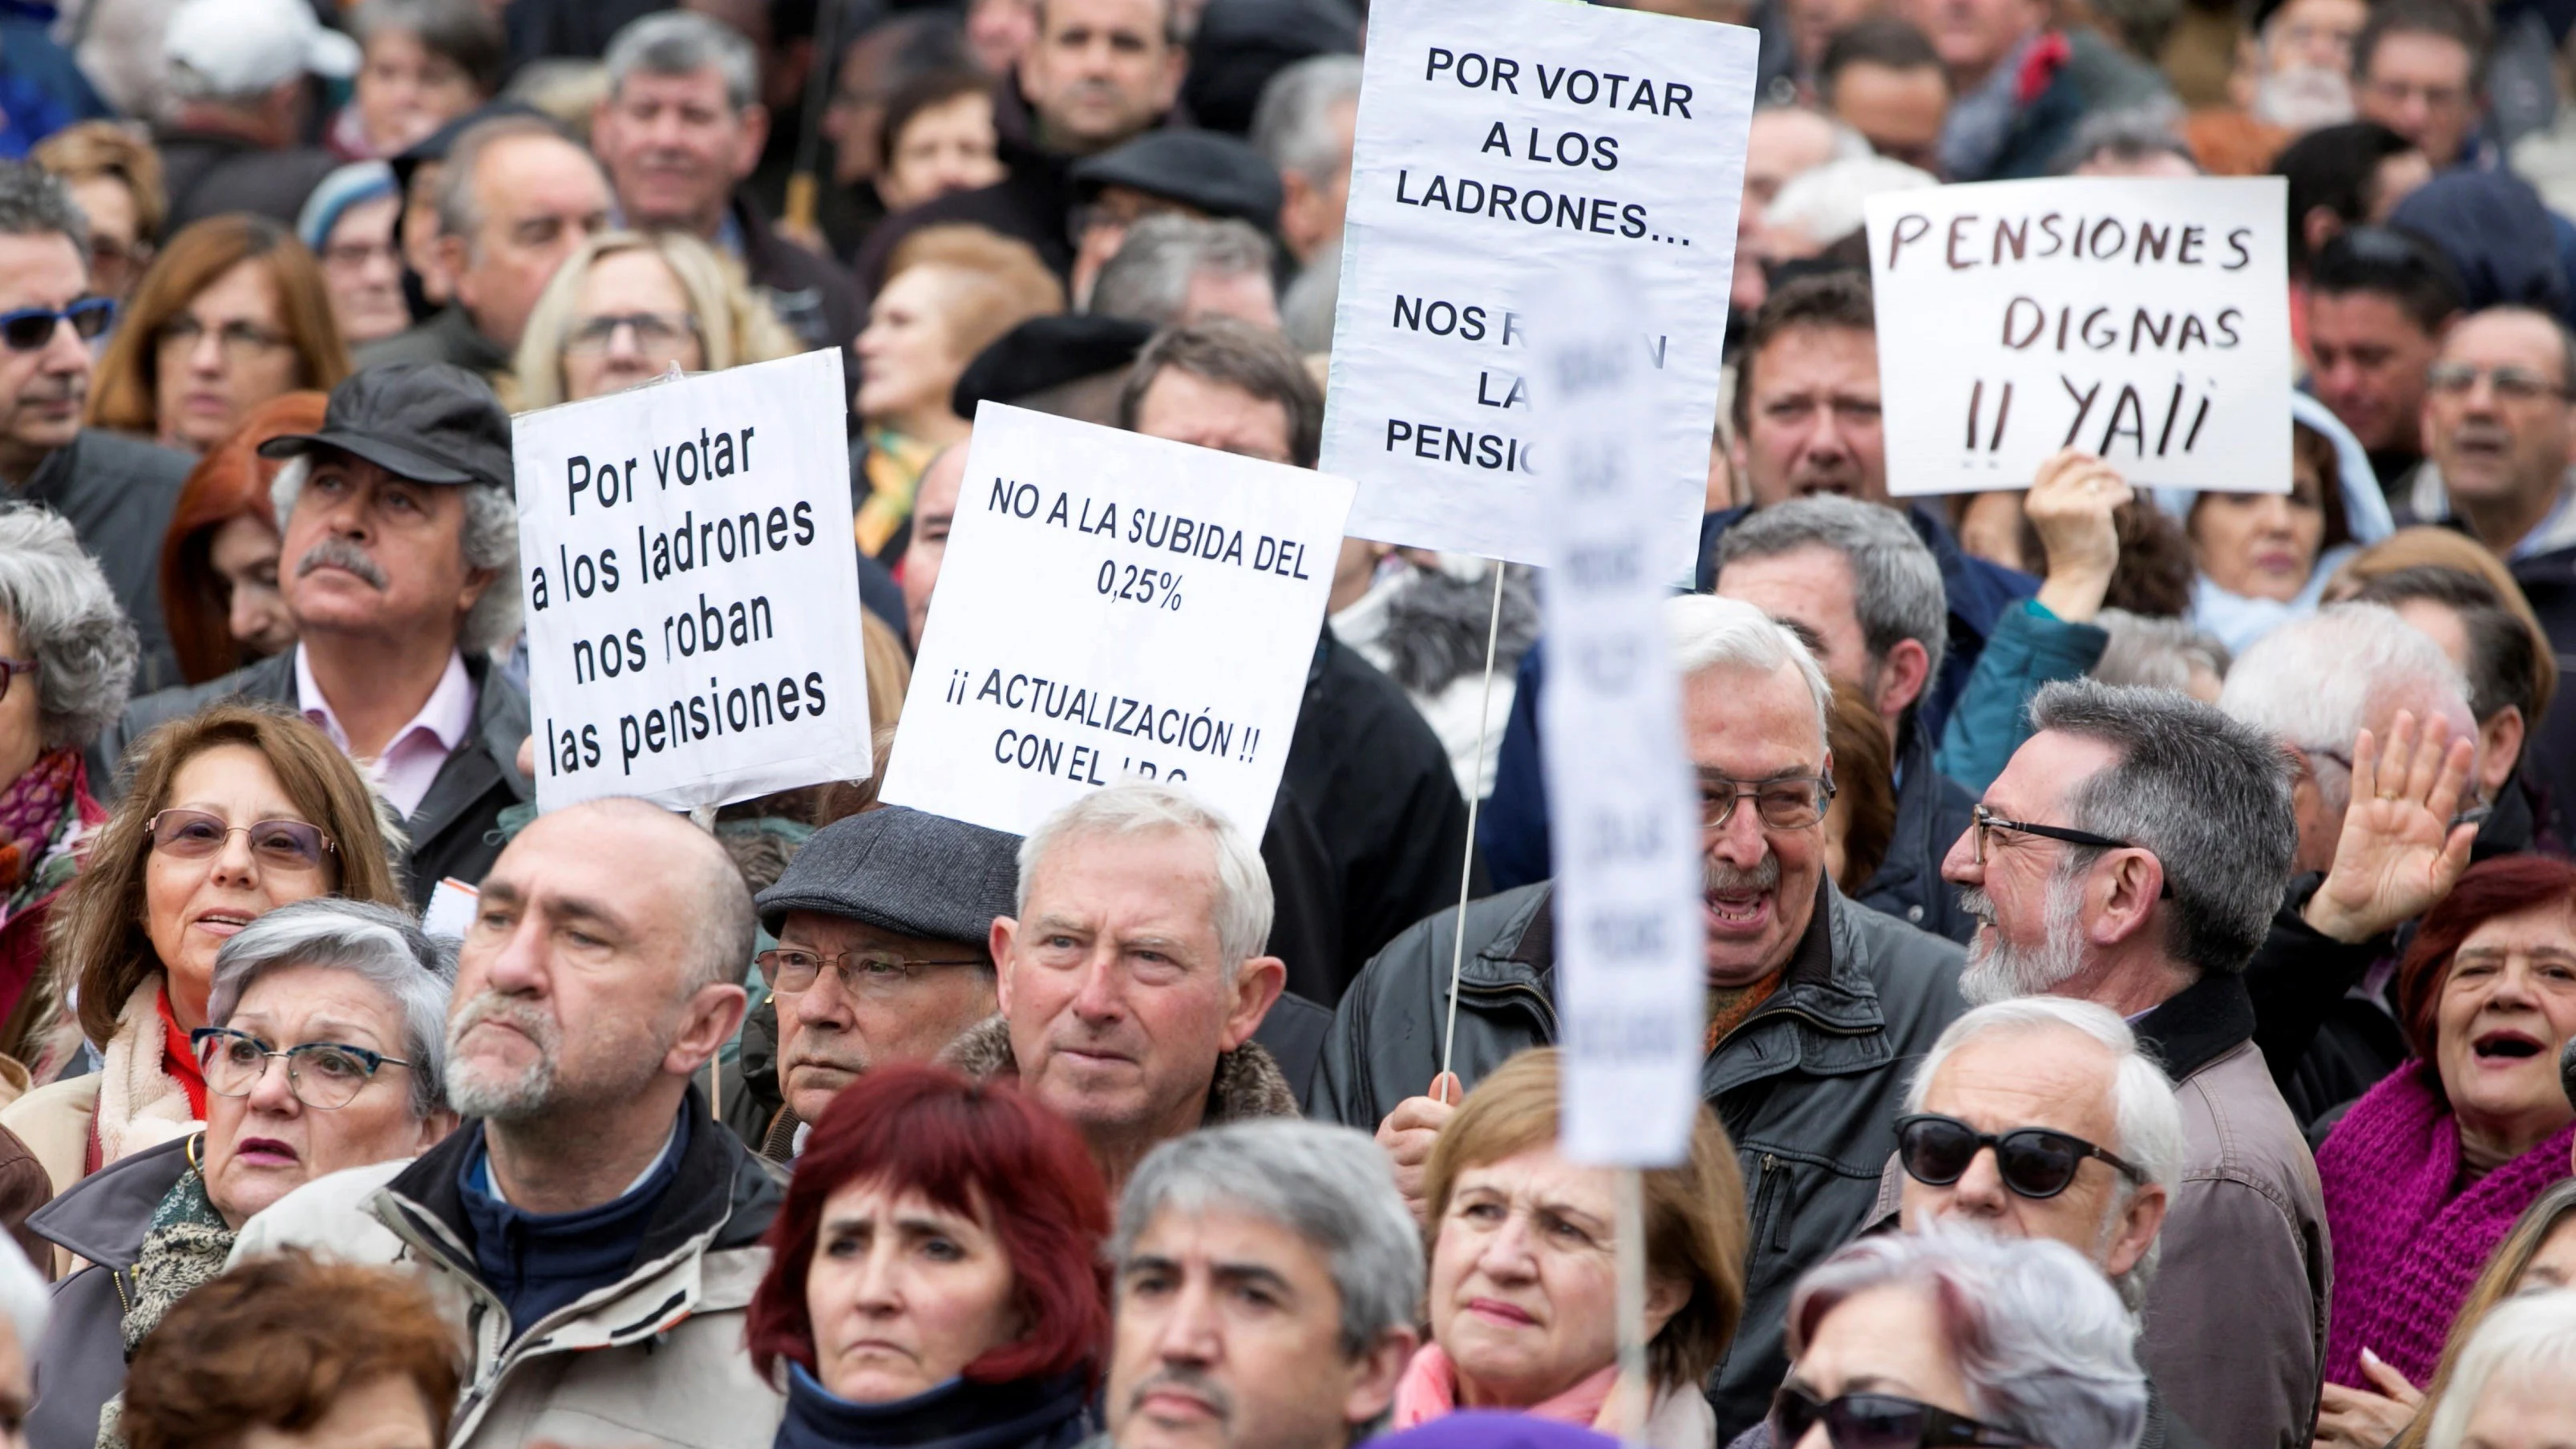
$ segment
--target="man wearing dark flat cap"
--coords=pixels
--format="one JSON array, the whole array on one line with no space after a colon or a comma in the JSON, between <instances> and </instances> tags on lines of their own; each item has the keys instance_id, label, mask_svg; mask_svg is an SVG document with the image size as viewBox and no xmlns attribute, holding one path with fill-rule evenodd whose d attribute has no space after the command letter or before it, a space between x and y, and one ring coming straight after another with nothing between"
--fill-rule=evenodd
<instances>
[{"instance_id":1,"label":"man wearing dark flat cap","mask_svg":"<svg viewBox=\"0 0 2576 1449\"><path fill-rule=\"evenodd\" d=\"M1202 131L1151 131L1112 150L1076 163L1072 169L1074 255L1070 292L1078 307L1086 307L1099 272L1123 246L1129 228L1151 216L1171 214L1198 220L1240 221L1266 237L1275 231L1284 195L1278 168L1240 139Z\"/></svg>"},{"instance_id":2,"label":"man wearing dark flat cap","mask_svg":"<svg viewBox=\"0 0 2576 1449\"><path fill-rule=\"evenodd\" d=\"M261 454L290 460L271 488L282 530L278 588L298 630L298 646L213 681L139 698L93 747L92 780L109 781L128 741L223 698L269 701L297 709L349 754L404 822L408 893L421 906L442 876L477 883L499 854L499 813L533 797L533 784L516 766L517 747L530 733L528 698L493 666L492 653L517 636L521 605L509 419L484 379L448 362L397 362L363 368L332 390L321 431L272 439Z\"/></svg>"},{"instance_id":3,"label":"man wearing dark flat cap","mask_svg":"<svg viewBox=\"0 0 2576 1449\"><path fill-rule=\"evenodd\" d=\"M1014 911L1019 838L902 806L886 806L843 818L814 834L774 885L756 897L763 925L779 942L759 963L777 1004L777 1077L786 1102L753 1146L775 1161L790 1161L801 1146L804 1125L818 1118L833 1096L876 1065L931 1058L997 1009L995 966L988 948L992 921Z\"/></svg>"}]
</instances>

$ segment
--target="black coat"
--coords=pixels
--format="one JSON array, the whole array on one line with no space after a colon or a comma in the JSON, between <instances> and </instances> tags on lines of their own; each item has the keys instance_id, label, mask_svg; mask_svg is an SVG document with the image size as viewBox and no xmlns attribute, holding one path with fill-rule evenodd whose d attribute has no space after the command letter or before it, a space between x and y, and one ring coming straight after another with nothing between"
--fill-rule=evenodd
<instances>
[{"instance_id":1,"label":"black coat","mask_svg":"<svg viewBox=\"0 0 2576 1449\"><path fill-rule=\"evenodd\" d=\"M1720 1443L1758 1422L1785 1373L1784 1323L1790 1291L1801 1274L1865 1225L1895 1143L1893 1125L1911 1066L1964 1007L1957 988L1961 948L1850 902L1826 883L1777 990L1708 1055L1701 1087L1735 1144L1749 1199L1750 1231L1743 1324L1710 1385ZM1402 1098L1423 1094L1438 1070L1457 912L1453 909L1408 931L1372 962L1341 1003L1308 1106L1310 1116L1372 1131ZM1467 909L1452 1069L1469 1089L1517 1051L1558 1041L1550 886L1541 883L1474 902Z\"/></svg>"},{"instance_id":2,"label":"black coat","mask_svg":"<svg viewBox=\"0 0 2576 1449\"><path fill-rule=\"evenodd\" d=\"M223 213L250 212L292 229L304 204L318 184L342 163L327 151L309 145L274 148L228 133L204 131L171 131L156 137L170 209L160 231L166 239L195 221Z\"/></svg>"},{"instance_id":3,"label":"black coat","mask_svg":"<svg viewBox=\"0 0 2576 1449\"><path fill-rule=\"evenodd\" d=\"M1959 904L1957 889L1941 877L1942 860L1971 823L1976 800L1964 787L1934 768L1932 741L1918 714L1908 716L1896 761L1896 820L1887 853L1856 898L1863 904L1965 946L1979 925Z\"/></svg>"},{"instance_id":4,"label":"black coat","mask_svg":"<svg viewBox=\"0 0 2576 1449\"><path fill-rule=\"evenodd\" d=\"M497 824L502 811L533 799L534 784L516 768L518 745L530 735L528 698L481 655L468 655L464 665L477 690L475 728L442 765L418 808L403 824L411 843L404 861L407 891L415 908L424 908L439 879L450 876L470 884L480 883L504 844ZM91 784L105 798L124 787L113 766L126 745L158 725L225 698L272 702L294 708L299 703L292 650L201 685L167 691L134 701L92 749Z\"/></svg>"},{"instance_id":5,"label":"black coat","mask_svg":"<svg viewBox=\"0 0 2576 1449\"><path fill-rule=\"evenodd\" d=\"M86 427L66 446L49 455L15 494L20 500L49 508L70 522L83 548L95 558L137 633L141 652L131 691L136 696L182 684L158 587L161 552L178 495L194 461L184 454L116 433Z\"/></svg>"}]
</instances>

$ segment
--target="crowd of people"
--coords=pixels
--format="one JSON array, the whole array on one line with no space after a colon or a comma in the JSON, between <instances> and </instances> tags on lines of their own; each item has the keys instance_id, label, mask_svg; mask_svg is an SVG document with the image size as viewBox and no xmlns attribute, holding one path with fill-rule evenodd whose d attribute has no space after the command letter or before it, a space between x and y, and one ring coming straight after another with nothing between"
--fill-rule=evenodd
<instances>
[{"instance_id":1,"label":"crowd of people","mask_svg":"<svg viewBox=\"0 0 2576 1449\"><path fill-rule=\"evenodd\" d=\"M1629 1176L1561 1153L1562 1039L1534 573L1355 537L1340 550L1275 804L1255 833L1171 783L1114 782L1013 837L825 782L689 818L628 798L535 811L511 415L823 348L845 358L851 538L879 764L892 747L986 399L1307 469L1319 455L1368 16L1354 0L69 0L0 13L0 1243L0 1444L765 1449L1656 1445L1656 1449L2562 1449L2576 1441L2576 862L2576 264L2576 11L2509 0L1627 0L1761 36L1696 578L1662 607L1703 830L1704 1097L1682 1161ZM1861 210L1879 192L2002 178L2285 176L2290 473L2192 494L2066 450L2008 491L1891 499L1880 407L1881 358ZM459 937L422 924L441 881L472 888Z\"/></svg>"}]
</instances>

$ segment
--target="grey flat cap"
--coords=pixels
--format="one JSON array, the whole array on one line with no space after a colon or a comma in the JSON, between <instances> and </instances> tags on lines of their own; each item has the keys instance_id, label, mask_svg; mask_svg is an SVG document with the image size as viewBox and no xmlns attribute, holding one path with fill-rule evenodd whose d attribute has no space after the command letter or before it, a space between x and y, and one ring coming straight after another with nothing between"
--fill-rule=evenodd
<instances>
[{"instance_id":1,"label":"grey flat cap","mask_svg":"<svg viewBox=\"0 0 2576 1449\"><path fill-rule=\"evenodd\" d=\"M844 818L818 831L800 850L778 881L756 898L762 922L774 935L788 912L800 910L857 920L897 934L985 946L994 918L1015 911L1018 837L900 806L888 806Z\"/></svg>"}]
</instances>

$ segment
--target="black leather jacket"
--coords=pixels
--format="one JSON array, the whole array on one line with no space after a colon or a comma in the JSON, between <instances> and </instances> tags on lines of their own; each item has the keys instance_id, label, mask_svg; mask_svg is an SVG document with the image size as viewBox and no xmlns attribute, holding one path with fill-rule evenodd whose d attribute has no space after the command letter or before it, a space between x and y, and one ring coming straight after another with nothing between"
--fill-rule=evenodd
<instances>
[{"instance_id":1,"label":"black leather jacket","mask_svg":"<svg viewBox=\"0 0 2576 1449\"><path fill-rule=\"evenodd\" d=\"M1760 1420L1785 1373L1784 1322L1790 1293L1800 1273L1863 1228L1894 1145L1893 1125L1912 1065L1964 1006L1956 985L1964 954L1958 946L1848 901L1827 882L1777 991L1709 1054L1701 1084L1738 1150L1751 1218L1744 1323L1709 1387L1722 1444ZM1308 1104L1309 1115L1372 1131L1401 1099L1424 1093L1438 1070L1447 979L1458 913L1451 909L1404 932L1371 963L1340 1004ZM1452 1067L1470 1088L1517 1051L1557 1041L1550 887L1543 882L1469 904Z\"/></svg>"}]
</instances>

